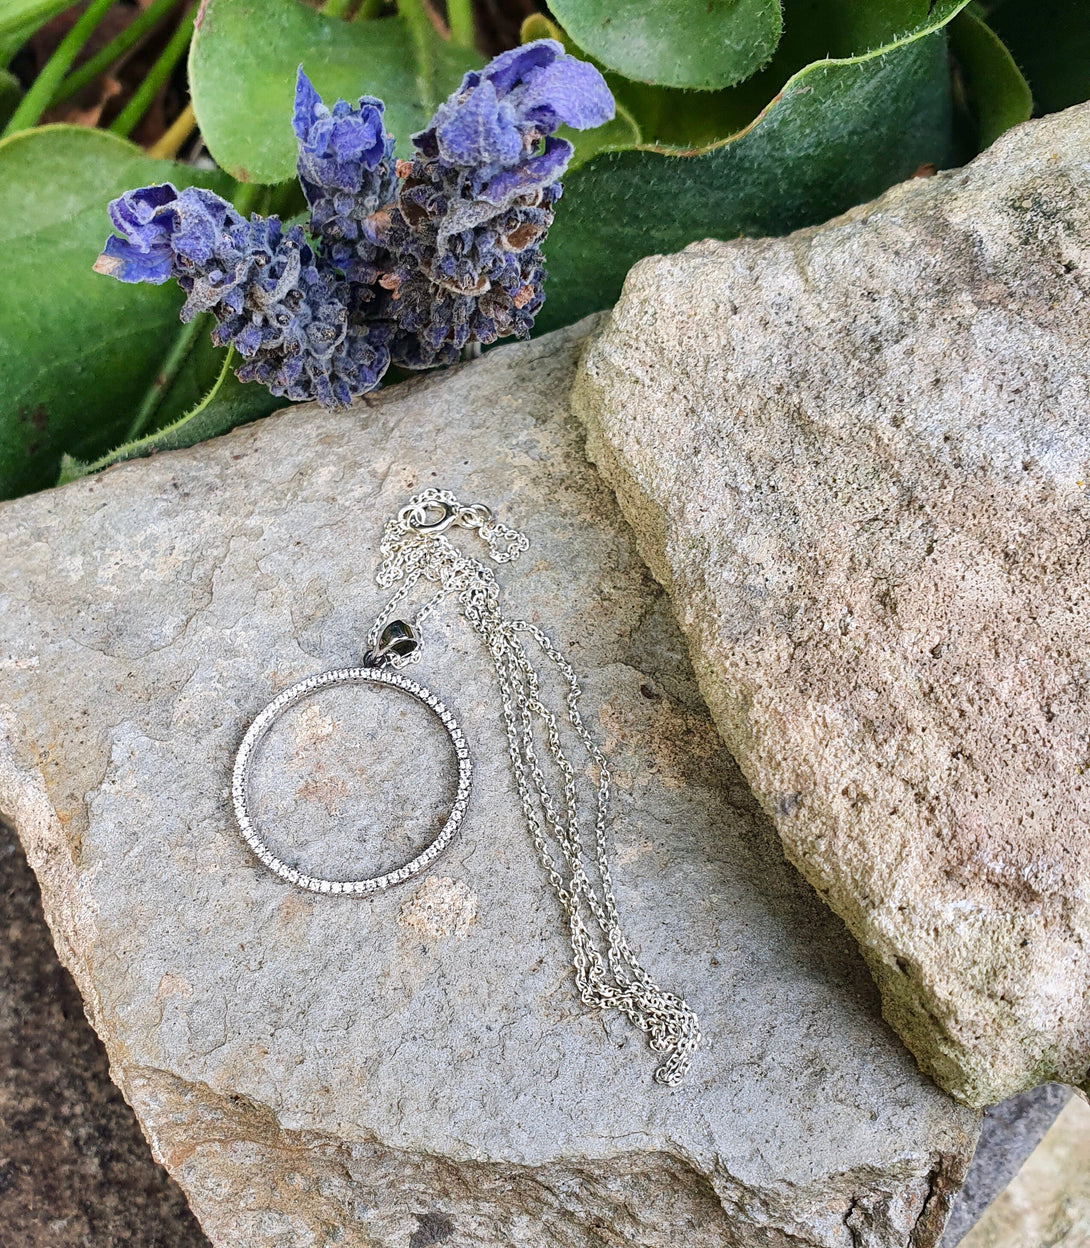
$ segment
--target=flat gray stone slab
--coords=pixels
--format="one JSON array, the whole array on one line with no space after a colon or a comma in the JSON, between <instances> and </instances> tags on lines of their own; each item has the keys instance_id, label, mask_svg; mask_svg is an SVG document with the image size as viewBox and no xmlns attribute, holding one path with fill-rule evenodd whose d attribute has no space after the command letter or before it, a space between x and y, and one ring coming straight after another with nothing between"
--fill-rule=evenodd
<instances>
[{"instance_id":1,"label":"flat gray stone slab","mask_svg":"<svg viewBox=\"0 0 1090 1248\"><path fill-rule=\"evenodd\" d=\"M586 326L490 353L472 366L391 390L346 415L299 407L204 446L138 463L0 508L0 808L17 829L40 881L53 935L110 1055L112 1074L215 1245L560 1246L931 1248L972 1151L979 1120L932 1085L879 1017L877 995L847 932L791 867L705 712L667 600L647 574L610 493L583 458L583 433L566 402ZM477 768L464 832L427 879L372 900L303 894L255 863L233 826L227 795L233 754L248 722L274 693L312 672L355 662L383 595L372 582L382 524L418 487L446 484L530 533L530 554L497 572L511 609L544 626L585 680L584 716L609 751L616 793L614 879L627 928L648 969L699 1011L706 1039L687 1084L675 1091L652 1083L655 1057L624 1019L587 1013L573 994L566 932L521 820L489 664L473 634L449 608L428 621L423 660L411 672L446 700L465 727ZM285 848L331 871L405 849L440 809L446 763L410 708L364 689L303 704L270 737L259 797Z\"/></svg>"},{"instance_id":2,"label":"flat gray stone slab","mask_svg":"<svg viewBox=\"0 0 1090 1248\"><path fill-rule=\"evenodd\" d=\"M992 1104L1046 1080L1085 1084L1090 1063L1090 667L1090 104L1013 129L969 166L905 184L825 225L784 238L697 243L678 255L641 260L584 365L573 400L589 428L591 453L615 489L650 567L671 592L704 693L722 734L779 830L788 855L857 936L883 994L885 1015L940 1084L971 1105Z\"/></svg>"}]
</instances>

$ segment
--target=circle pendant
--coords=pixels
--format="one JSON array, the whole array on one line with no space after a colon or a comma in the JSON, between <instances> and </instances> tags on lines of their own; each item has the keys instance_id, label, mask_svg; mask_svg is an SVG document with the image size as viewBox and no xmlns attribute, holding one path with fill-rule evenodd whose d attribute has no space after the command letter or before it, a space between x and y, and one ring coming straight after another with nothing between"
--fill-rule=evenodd
<instances>
[{"instance_id":1,"label":"circle pendant","mask_svg":"<svg viewBox=\"0 0 1090 1248\"><path fill-rule=\"evenodd\" d=\"M472 770L467 743L454 717L439 698L429 690L392 669L380 667L351 667L331 670L305 679L283 691L264 708L249 727L236 754L232 779L232 800L239 830L256 857L269 869L288 882L312 892L359 895L373 894L405 881L427 869L451 843L460 825L467 806ZM308 875L279 858L264 840L248 810L250 770L256 748L281 714L316 691L332 685L374 683L398 688L420 701L436 716L450 737L457 758L458 778L456 797L448 818L439 833L416 857L395 870L376 877L347 881L337 881Z\"/></svg>"}]
</instances>

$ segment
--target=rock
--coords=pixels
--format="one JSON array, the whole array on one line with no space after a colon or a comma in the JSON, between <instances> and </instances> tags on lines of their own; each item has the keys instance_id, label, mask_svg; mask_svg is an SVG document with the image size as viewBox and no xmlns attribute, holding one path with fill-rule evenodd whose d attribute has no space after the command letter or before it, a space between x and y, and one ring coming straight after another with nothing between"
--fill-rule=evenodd
<instances>
[{"instance_id":1,"label":"rock","mask_svg":"<svg viewBox=\"0 0 1090 1248\"><path fill-rule=\"evenodd\" d=\"M587 327L490 353L468 367L393 389L347 415L298 407L203 446L135 463L0 508L0 808L14 822L40 880L52 932L110 1055L112 1073L214 1243L239 1248L334 1244L363 1248L600 1246L931 1248L972 1151L979 1119L930 1084L880 1018L877 996L849 936L788 863L704 709L666 598L646 574L612 496L583 458L583 432L565 403ZM496 571L511 609L543 624L584 678L584 715L608 748L616 793L614 876L625 923L649 970L698 1009L707 1041L680 1090L654 1084L655 1057L624 1019L588 1013L573 993L566 931L521 819L489 664L470 629L447 607L425 624L423 659L411 673L447 700L469 737L477 770L461 836L426 878L370 900L295 891L254 861L233 825L227 793L234 751L248 722L276 691L309 674L355 661L384 595L373 584L382 524L420 485L447 484L530 532L530 555ZM447 766L426 711L389 691L340 688L299 706L270 736L256 795L288 851L317 870L390 865L435 824Z\"/></svg>"},{"instance_id":2,"label":"rock","mask_svg":"<svg viewBox=\"0 0 1090 1248\"><path fill-rule=\"evenodd\" d=\"M779 239L708 242L639 263L577 380L573 403L589 429L589 451L613 486L654 575L670 589L703 692L720 729L795 863L857 936L881 990L885 1015L938 1083L973 1106L993 1103L1043 1081L1085 1082L1090 1061L1090 711L1090 491L1090 105L1016 128L968 167L908 183L826 225Z\"/></svg>"},{"instance_id":3,"label":"rock","mask_svg":"<svg viewBox=\"0 0 1090 1248\"><path fill-rule=\"evenodd\" d=\"M37 885L12 830L0 823L0 1224L3 1244L18 1248L139 1248L168 1244L170 1248L209 1248L179 1189L152 1159L134 1117L109 1079L105 1052L84 1018L81 999L70 976L58 964L41 910Z\"/></svg>"},{"instance_id":4,"label":"rock","mask_svg":"<svg viewBox=\"0 0 1090 1248\"><path fill-rule=\"evenodd\" d=\"M1079 1097L1073 1095L1047 1134L1007 1188L1000 1193L962 1243L961 1248L1069 1248L1084 1248L1090 1241L1090 1107Z\"/></svg>"},{"instance_id":5,"label":"rock","mask_svg":"<svg viewBox=\"0 0 1090 1248\"><path fill-rule=\"evenodd\" d=\"M978 1143L964 1183L952 1201L950 1213L939 1248L959 1248L966 1235L993 1201L1011 1182L1035 1149L1073 1094L1065 1085L1050 1083L1022 1093L987 1110L984 1115Z\"/></svg>"}]
</instances>

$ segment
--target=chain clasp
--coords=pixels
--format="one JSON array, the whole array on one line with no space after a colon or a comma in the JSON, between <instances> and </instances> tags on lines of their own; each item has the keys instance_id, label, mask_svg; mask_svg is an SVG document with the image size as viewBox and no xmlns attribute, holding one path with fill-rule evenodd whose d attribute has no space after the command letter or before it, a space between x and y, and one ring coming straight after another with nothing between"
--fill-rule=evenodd
<instances>
[{"instance_id":1,"label":"chain clasp","mask_svg":"<svg viewBox=\"0 0 1090 1248\"><path fill-rule=\"evenodd\" d=\"M478 503L460 507L442 499L424 499L402 507L398 514L398 521L419 533L433 535L441 534L454 524L469 529L479 529L493 522L493 512L484 504Z\"/></svg>"},{"instance_id":2,"label":"chain clasp","mask_svg":"<svg viewBox=\"0 0 1090 1248\"><path fill-rule=\"evenodd\" d=\"M377 667L387 662L407 658L419 648L419 635L416 629L405 620L395 619L388 623L381 633L376 646L364 655L363 664L367 667Z\"/></svg>"},{"instance_id":3,"label":"chain clasp","mask_svg":"<svg viewBox=\"0 0 1090 1248\"><path fill-rule=\"evenodd\" d=\"M398 512L398 521L402 524L410 527L421 533L432 534L442 533L458 519L458 513L449 503L439 500L429 500L418 503L409 503Z\"/></svg>"}]
</instances>

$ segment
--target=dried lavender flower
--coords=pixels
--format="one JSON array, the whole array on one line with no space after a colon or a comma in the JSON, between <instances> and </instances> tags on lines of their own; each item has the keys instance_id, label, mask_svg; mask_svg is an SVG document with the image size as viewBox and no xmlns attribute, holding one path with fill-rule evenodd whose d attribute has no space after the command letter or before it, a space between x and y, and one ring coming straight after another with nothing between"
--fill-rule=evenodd
<instances>
[{"instance_id":1,"label":"dried lavender flower","mask_svg":"<svg viewBox=\"0 0 1090 1248\"><path fill-rule=\"evenodd\" d=\"M187 295L180 319L187 321L200 312L210 311L218 322L212 336L217 345L233 344L245 362L236 372L242 380L260 380L272 393L295 399L316 398L327 406L343 406L376 386L389 363L390 327L380 322L368 322L351 307L350 284L329 268L320 266L300 227L283 228L277 218L243 218L229 203L206 189L188 188L179 193L171 184L132 190L109 205L111 220L122 236L109 239L94 268L124 281L161 283L173 275Z\"/></svg>"},{"instance_id":2,"label":"dried lavender flower","mask_svg":"<svg viewBox=\"0 0 1090 1248\"><path fill-rule=\"evenodd\" d=\"M538 141L554 134L562 123L579 130L598 126L613 117L616 105L598 69L564 52L557 40L541 39L496 56L483 70L467 72L460 87L438 108L429 127L414 138L414 142L426 155L438 157L447 164L474 170L474 190L496 203L516 187L513 170L529 181L550 181L559 175L571 154L571 145L559 139L539 150Z\"/></svg>"},{"instance_id":3,"label":"dried lavender flower","mask_svg":"<svg viewBox=\"0 0 1090 1248\"><path fill-rule=\"evenodd\" d=\"M402 179L387 238L392 264L379 283L390 292L389 314L400 326L392 348L394 361L417 368L450 361L467 341L491 342L506 335L527 336L544 298L545 267L540 248L561 192L559 180L572 154L572 145L554 134L562 123L579 129L601 124L614 115L614 100L597 69L565 53L557 41L542 39L497 56L484 70L467 73L461 85L437 110L430 126L412 137L417 155L397 168Z\"/></svg>"},{"instance_id":4,"label":"dried lavender flower","mask_svg":"<svg viewBox=\"0 0 1090 1248\"><path fill-rule=\"evenodd\" d=\"M292 124L298 143L298 176L310 210L310 229L319 249L351 280L367 285L376 281L380 231L388 219L379 211L393 200L396 187L393 165L394 140L385 132L383 102L371 96L361 96L356 107L339 98L331 109L325 106L301 66L298 71Z\"/></svg>"},{"instance_id":5,"label":"dried lavender flower","mask_svg":"<svg viewBox=\"0 0 1090 1248\"><path fill-rule=\"evenodd\" d=\"M545 270L540 245L550 225L572 146L554 134L561 124L586 129L613 116L613 100L598 70L564 53L559 42L543 39L500 55L481 71L471 72L414 139L415 156L392 167L393 141L385 131L383 103L372 97L326 106L300 67L292 121L299 147L297 170L310 210L309 237L300 226L283 227L277 218L245 217L211 191L166 184L129 191L108 206L118 236L110 237L94 268L124 281L160 284L173 277L186 293L182 320L208 310L218 322L212 338L219 345L231 343L243 358L238 377L263 382L274 394L340 406L377 386L392 358L413 369L452 361L465 344L528 335L544 297Z\"/></svg>"}]
</instances>

